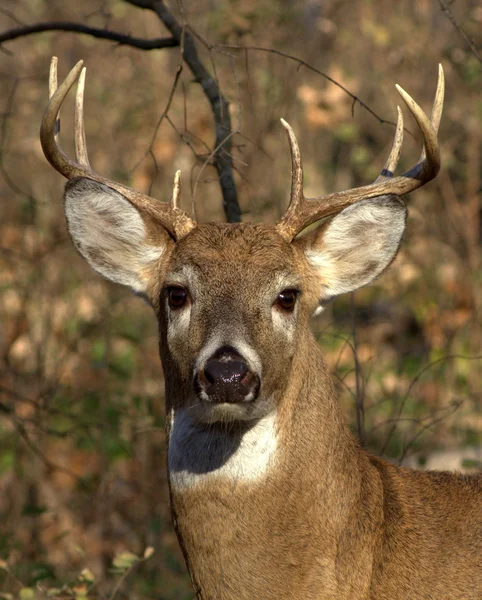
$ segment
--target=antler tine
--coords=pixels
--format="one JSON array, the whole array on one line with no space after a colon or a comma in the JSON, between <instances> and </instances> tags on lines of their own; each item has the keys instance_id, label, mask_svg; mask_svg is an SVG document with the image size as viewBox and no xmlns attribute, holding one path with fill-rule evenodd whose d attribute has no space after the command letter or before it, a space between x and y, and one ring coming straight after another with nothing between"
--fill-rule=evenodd
<instances>
[{"instance_id":1,"label":"antler tine","mask_svg":"<svg viewBox=\"0 0 482 600\"><path fill-rule=\"evenodd\" d=\"M179 169L175 174L172 197L171 200L171 206L174 208L178 208L179 203L181 194L181 172Z\"/></svg>"},{"instance_id":2,"label":"antler tine","mask_svg":"<svg viewBox=\"0 0 482 600\"><path fill-rule=\"evenodd\" d=\"M53 167L68 179L74 177L83 175L83 171L72 161L67 156L63 151L58 142L58 128L57 121L61 105L72 86L75 82L82 67L83 61L79 61L70 72L62 84L57 89L57 58L53 57L51 63L49 81L49 86L50 100L45 110L42 120L40 132L40 139L43 150L46 157Z\"/></svg>"},{"instance_id":3,"label":"antler tine","mask_svg":"<svg viewBox=\"0 0 482 600\"><path fill-rule=\"evenodd\" d=\"M74 135L76 159L79 164L91 170L88 155L86 143L85 132L83 108L84 91L85 85L86 68L85 67L81 70L78 82L75 105L74 128Z\"/></svg>"},{"instance_id":4,"label":"antler tine","mask_svg":"<svg viewBox=\"0 0 482 600\"><path fill-rule=\"evenodd\" d=\"M57 89L57 70L58 58L54 56L51 60L49 72L49 100L53 96Z\"/></svg>"},{"instance_id":5,"label":"antler tine","mask_svg":"<svg viewBox=\"0 0 482 600\"><path fill-rule=\"evenodd\" d=\"M436 93L432 109L431 116L431 121L435 131L437 134L440 125L443 109L445 86L445 81L443 68L441 64L439 64L438 75L438 80Z\"/></svg>"},{"instance_id":6,"label":"antler tine","mask_svg":"<svg viewBox=\"0 0 482 600\"><path fill-rule=\"evenodd\" d=\"M286 131L290 146L292 169L291 192L289 205L285 215L287 226L285 235L290 236L290 223L294 221L304 202L303 185L303 170L301 156L297 140L292 128L284 119L280 119L282 125ZM282 225L279 225L278 229L282 229Z\"/></svg>"},{"instance_id":7,"label":"antler tine","mask_svg":"<svg viewBox=\"0 0 482 600\"><path fill-rule=\"evenodd\" d=\"M197 224L183 211L178 207L180 192L180 175L176 174L177 187L175 182L172 203L163 203L123 185L96 174L91 168L89 162L85 137L83 110L83 100L85 80L85 69L82 69L83 61L79 61L70 72L61 85L57 89L57 57L52 57L49 79L49 93L50 99L43 116L40 131L40 139L45 156L55 169L68 179L72 179L76 177L85 177L106 185L119 192L136 207L141 209L159 223L177 240L187 235ZM76 162L72 161L63 151L58 141L58 134L57 119L62 104L77 78L79 78L75 107L75 146Z\"/></svg>"},{"instance_id":8,"label":"antler tine","mask_svg":"<svg viewBox=\"0 0 482 600\"><path fill-rule=\"evenodd\" d=\"M52 57L50 66L49 75L49 100L53 96L57 89L58 84L57 79L57 64L58 60L57 57ZM54 134L55 140L57 141L60 128L60 118L58 113L55 125Z\"/></svg>"},{"instance_id":9,"label":"antler tine","mask_svg":"<svg viewBox=\"0 0 482 600\"><path fill-rule=\"evenodd\" d=\"M284 119L280 119L282 125L285 129L289 140L291 153L292 171L291 197L290 204L302 201L303 197L303 171L301 157L298 143L292 128Z\"/></svg>"},{"instance_id":10,"label":"antler tine","mask_svg":"<svg viewBox=\"0 0 482 600\"><path fill-rule=\"evenodd\" d=\"M389 157L381 174L373 184L339 192L316 198L306 199L300 191L296 212L292 208L292 201L280 222L276 226L279 233L286 239L290 241L307 226L320 219L337 213L352 204L361 200L388 194L401 196L410 192L423 185L435 177L440 169L440 156L437 133L441 118L444 95L444 81L443 70L440 64L437 89L430 119L408 93L397 85L397 89L416 121L422 133L423 138L424 150L420 159L410 170L398 177L392 177L393 172L397 165L403 143L403 120L399 108L399 113L394 141ZM293 144L292 139L296 140L293 134L289 142Z\"/></svg>"},{"instance_id":11,"label":"antler tine","mask_svg":"<svg viewBox=\"0 0 482 600\"><path fill-rule=\"evenodd\" d=\"M440 167L440 160L437 134L430 120L421 108L405 90L398 85L396 85L397 90L415 119L422 133L424 146L422 153L421 158L404 176L414 178L424 178L428 177L431 179L437 174Z\"/></svg>"},{"instance_id":12,"label":"antler tine","mask_svg":"<svg viewBox=\"0 0 482 600\"><path fill-rule=\"evenodd\" d=\"M398 164L400 157L403 144L403 129L404 127L403 114L399 106L397 106L397 122L394 140L389 156L379 176L375 181L375 183L392 178Z\"/></svg>"},{"instance_id":13,"label":"antler tine","mask_svg":"<svg viewBox=\"0 0 482 600\"><path fill-rule=\"evenodd\" d=\"M443 109L444 93L444 74L443 69L441 64L439 64L438 75L438 81L436 93L432 109L431 116L431 122L435 132L437 133L439 128L440 123ZM425 160L426 156L426 150L424 145L422 152L420 160L421 161Z\"/></svg>"}]
</instances>

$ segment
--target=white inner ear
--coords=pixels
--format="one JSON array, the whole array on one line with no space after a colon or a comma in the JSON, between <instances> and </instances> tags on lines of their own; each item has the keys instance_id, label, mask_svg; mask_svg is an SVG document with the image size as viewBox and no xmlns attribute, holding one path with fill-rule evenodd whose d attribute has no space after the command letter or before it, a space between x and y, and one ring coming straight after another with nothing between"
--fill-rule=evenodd
<instances>
[{"instance_id":1,"label":"white inner ear","mask_svg":"<svg viewBox=\"0 0 482 600\"><path fill-rule=\"evenodd\" d=\"M135 292L143 294L146 290L148 266L160 258L165 248L162 242L157 246L146 243L146 228L139 212L121 194L102 184L84 178L74 180L67 185L65 195L65 208L69 231L76 248L95 270L110 280L131 287Z\"/></svg>"},{"instance_id":2,"label":"white inner ear","mask_svg":"<svg viewBox=\"0 0 482 600\"><path fill-rule=\"evenodd\" d=\"M405 227L406 207L397 197L382 196L376 198L362 201L345 209L330 222L326 228L322 229L305 251L308 260L316 269L321 281L321 300L325 301L337 295L355 290L370 283L386 269L394 258L399 248Z\"/></svg>"}]
</instances>

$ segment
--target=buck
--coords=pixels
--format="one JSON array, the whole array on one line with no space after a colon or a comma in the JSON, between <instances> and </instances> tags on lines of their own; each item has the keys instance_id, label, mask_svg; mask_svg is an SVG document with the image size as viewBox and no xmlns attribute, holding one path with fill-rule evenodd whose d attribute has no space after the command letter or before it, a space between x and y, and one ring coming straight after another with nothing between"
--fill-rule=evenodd
<instances>
[{"instance_id":1,"label":"buck","mask_svg":"<svg viewBox=\"0 0 482 600\"><path fill-rule=\"evenodd\" d=\"M387 268L397 253L405 227L406 207L400 197L434 179L440 166L437 132L442 112L444 81L441 67L430 119L402 88L397 89L421 130L424 149L420 160L402 176L393 176L402 148L403 120L400 108L393 146L381 175L373 184L313 199L304 198L302 165L297 141L291 127L283 120L290 144L292 163L291 201L283 218L277 225L257 224L196 223L179 208L180 172L176 173L171 201L166 204L95 174L88 161L83 124L84 68L78 63L57 90L56 61L52 59L49 101L41 124L41 142L47 160L66 178L65 208L69 231L76 248L92 267L108 279L128 286L150 303L157 314L166 393L168 465L173 521L198 598L205 600L456 600L482 599L482 478L399 468L362 450L344 423L328 369L309 329L309 320L329 299L369 284ZM57 141L57 119L61 104L78 78L75 123L75 162L65 155ZM308 226L325 217L332 217L303 236L297 235Z\"/></svg>"}]
</instances>

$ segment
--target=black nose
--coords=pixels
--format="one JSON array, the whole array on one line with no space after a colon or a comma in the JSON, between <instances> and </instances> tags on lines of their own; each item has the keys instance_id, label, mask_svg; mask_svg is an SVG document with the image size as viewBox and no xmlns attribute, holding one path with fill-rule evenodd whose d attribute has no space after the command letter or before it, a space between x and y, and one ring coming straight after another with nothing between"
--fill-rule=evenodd
<instances>
[{"instance_id":1,"label":"black nose","mask_svg":"<svg viewBox=\"0 0 482 600\"><path fill-rule=\"evenodd\" d=\"M243 361L223 357L220 359L209 359L204 368L204 375L205 377L211 385L228 385L231 383L239 384L249 371L248 365Z\"/></svg>"},{"instance_id":2,"label":"black nose","mask_svg":"<svg viewBox=\"0 0 482 600\"><path fill-rule=\"evenodd\" d=\"M259 386L259 379L256 374L252 372L248 364L239 353L229 346L220 349L208 359L196 378L196 388L205 393L200 396L212 402L222 402L235 403L255 400Z\"/></svg>"}]
</instances>

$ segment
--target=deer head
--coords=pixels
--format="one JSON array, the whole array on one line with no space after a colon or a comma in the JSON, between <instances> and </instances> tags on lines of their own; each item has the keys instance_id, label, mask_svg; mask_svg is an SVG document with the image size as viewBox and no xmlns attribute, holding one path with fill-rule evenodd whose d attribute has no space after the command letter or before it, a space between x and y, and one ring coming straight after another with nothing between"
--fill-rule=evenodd
<instances>
[{"instance_id":1,"label":"deer head","mask_svg":"<svg viewBox=\"0 0 482 600\"><path fill-rule=\"evenodd\" d=\"M405 228L406 208L400 197L434 178L440 167L437 133L442 109L444 85L441 67L431 120L403 89L396 87L422 132L424 148L420 161L403 175L393 177L402 148L403 118L400 109L392 150L380 176L373 184L317 198L305 199L303 192L303 172L298 144L290 126L282 120L291 147L292 167L291 200L283 219L275 225L210 223L198 224L179 208L180 172L176 173L171 200L166 204L95 174L88 161L83 124L83 96L85 72L80 61L57 90L57 61L52 59L50 78L50 99L41 124L41 143L47 159L68 181L65 192L65 209L70 234L77 249L95 270L112 281L128 286L152 305L159 320L161 357L165 368L168 410L186 410L195 423L254 421L276 410L290 382L292 358L300 352L308 333L308 318L334 296L368 285L386 269L396 255ZM62 102L78 78L75 118L75 162L64 154L57 139L57 119ZM304 236L296 237L304 228L324 217L336 215Z\"/></svg>"}]
</instances>

